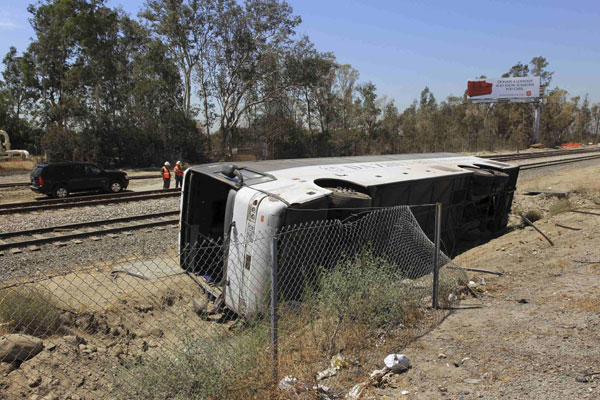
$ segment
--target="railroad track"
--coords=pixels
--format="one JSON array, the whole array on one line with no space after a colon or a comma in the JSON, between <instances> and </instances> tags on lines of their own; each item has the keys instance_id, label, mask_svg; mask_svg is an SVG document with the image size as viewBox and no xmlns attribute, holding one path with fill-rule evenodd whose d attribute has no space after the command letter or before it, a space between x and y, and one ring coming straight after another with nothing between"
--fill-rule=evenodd
<instances>
[{"instance_id":1,"label":"railroad track","mask_svg":"<svg viewBox=\"0 0 600 400\"><path fill-rule=\"evenodd\" d=\"M583 149L561 150L555 150L531 153L515 153L481 156L479 157L499 161L511 161L531 159L576 154L594 152L599 152L600 148L587 148ZM0 189L3 188L29 186L31 182L19 182L15 183L0 183ZM136 176L129 176L129 180L151 179L160 178L160 175L140 175Z\"/></svg>"},{"instance_id":2,"label":"railroad track","mask_svg":"<svg viewBox=\"0 0 600 400\"><path fill-rule=\"evenodd\" d=\"M19 187L25 186L29 186L31 182L19 182L15 183L2 183L0 184L0 188ZM161 178L161 176L159 175L140 175L136 176L129 176L128 179L131 180L150 179Z\"/></svg>"},{"instance_id":3,"label":"railroad track","mask_svg":"<svg viewBox=\"0 0 600 400\"><path fill-rule=\"evenodd\" d=\"M545 168L557 165L567 164L576 162L580 162L598 159L600 159L600 154L595 154L597 155L592 155L580 157L558 160L554 160L542 162L532 163L519 166L521 171L526 170L534 169Z\"/></svg>"},{"instance_id":4,"label":"railroad track","mask_svg":"<svg viewBox=\"0 0 600 400\"><path fill-rule=\"evenodd\" d=\"M18 231L0 233L0 251L7 250L17 253L26 248L32 251L41 250L37 245L52 243L59 245L65 245L70 242L81 243L78 239L91 238L98 241L101 236L114 235L135 230L178 224L180 218L172 218L178 215L179 211L165 212L86 222ZM134 201L144 197L152 196L154 197L179 196L179 190L172 189L166 192L161 190L155 191L129 193L117 197L110 195L92 196L100 199L88 201L89 197L79 201L75 199L45 200L52 203L40 207L37 202L32 202L33 206L24 202L22 209L57 207L69 207L120 201ZM592 154L574 158L556 160L527 164L520 167L521 170L536 169L571 163L600 159L600 154ZM20 211L11 211L10 205L0 205L0 213Z\"/></svg>"},{"instance_id":5,"label":"railroad track","mask_svg":"<svg viewBox=\"0 0 600 400\"><path fill-rule=\"evenodd\" d=\"M481 156L481 158L485 158L497 161L509 161L526 160L540 158L552 157L579 154L600 152L600 148L587 148L585 149L561 150L556 150L540 152L530 153L519 153L501 154L495 155Z\"/></svg>"},{"instance_id":6,"label":"railroad track","mask_svg":"<svg viewBox=\"0 0 600 400\"><path fill-rule=\"evenodd\" d=\"M26 230L0 233L0 250L6 250L27 248L31 251L39 250L38 244L58 243L65 245L71 241L76 241L82 238L98 238L101 236L142 229L177 224L180 219L171 217L179 215L179 211L165 212L102 220Z\"/></svg>"},{"instance_id":7,"label":"railroad track","mask_svg":"<svg viewBox=\"0 0 600 400\"><path fill-rule=\"evenodd\" d=\"M70 197L62 199L52 199L29 202L0 204L0 215L5 214L17 213L64 208L92 206L104 204L136 201L180 196L180 189L168 189L166 190L155 190L135 192L124 192L109 194L96 195L81 197Z\"/></svg>"}]
</instances>

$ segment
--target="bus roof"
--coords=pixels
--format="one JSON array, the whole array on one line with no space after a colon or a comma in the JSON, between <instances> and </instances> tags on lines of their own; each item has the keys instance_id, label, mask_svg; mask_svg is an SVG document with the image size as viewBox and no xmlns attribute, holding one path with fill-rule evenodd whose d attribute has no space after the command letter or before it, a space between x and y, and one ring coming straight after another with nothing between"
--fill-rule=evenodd
<instances>
[{"instance_id":1,"label":"bus roof","mask_svg":"<svg viewBox=\"0 0 600 400\"><path fill-rule=\"evenodd\" d=\"M404 182L447 179L452 176L469 175L473 172L462 167L490 167L499 169L512 168L509 164L474 157L451 153L430 153L428 154L409 154L374 156L342 157L255 161L234 163L239 168L247 168L245 179L247 185L256 189L275 194L290 203L304 203L327 195L332 192L318 182L327 181L328 185L344 186L344 182L366 188L374 186ZM192 167L191 170L203 173L221 180L227 180L220 172L223 163L214 163Z\"/></svg>"}]
</instances>

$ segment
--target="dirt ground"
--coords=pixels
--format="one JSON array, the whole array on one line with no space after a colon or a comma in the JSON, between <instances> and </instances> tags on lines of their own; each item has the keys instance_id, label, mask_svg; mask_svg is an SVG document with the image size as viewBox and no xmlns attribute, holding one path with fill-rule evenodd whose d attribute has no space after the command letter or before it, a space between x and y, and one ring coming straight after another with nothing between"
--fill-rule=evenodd
<instances>
[{"instance_id":1,"label":"dirt ground","mask_svg":"<svg viewBox=\"0 0 600 400\"><path fill-rule=\"evenodd\" d=\"M600 249L598 241L600 234L600 171L599 167L565 171L530 181L520 182L514 205L515 212L537 211L542 218L534 223L554 241L553 247L531 227L519 228L520 219L516 214L511 217L511 232L468 251L455 258L458 265L502 272L502 276L469 272L475 295L463 300L458 307L440 326L398 351L411 358L412 368L404 374L394 375L378 387L369 387L361 397L367 399L499 399L600 399L600 376L590 377L587 383L576 381L577 376L600 371ZM98 306L63 313L66 331L45 340L45 348L37 357L23 363L18 370L10 371L8 364L1 363L0 398L46 398L50 393L62 396L49 398L104 398L119 396L114 390L114 363L134 362L141 354L150 355L175 342L173 327L182 320L191 331L215 335L228 330L229 324L216 324L200 319L193 311L193 300L197 291L196 284L183 275L147 281L121 274L115 277L92 270L83 291L69 290L69 296L81 304L95 286L114 287L113 291L91 301ZM567 200L545 195L528 196L524 194L529 188L571 192ZM60 278L78 284L74 277ZM180 293L174 294L171 287L178 287ZM575 213L575 209L589 214Z\"/></svg>"},{"instance_id":2,"label":"dirt ground","mask_svg":"<svg viewBox=\"0 0 600 400\"><path fill-rule=\"evenodd\" d=\"M44 349L33 358L22 363L16 369L14 364L0 363L0 399L72 399L136 398L127 388L118 390L116 386L132 379L134 375L123 365L136 365L142 358L151 359L162 357L172 349L184 346L185 340L198 341L202 338L217 338L226 335L233 322L229 321L219 322L220 314L201 319L194 313L192 302L200 298L197 284L184 273L144 280L125 274L110 274L110 267L97 267L86 272L82 271L27 285L40 293L52 293L51 298L61 311L59 332L43 339ZM156 271L160 272L164 269L157 265ZM6 333L0 325L0 335Z\"/></svg>"},{"instance_id":3,"label":"dirt ground","mask_svg":"<svg viewBox=\"0 0 600 400\"><path fill-rule=\"evenodd\" d=\"M540 211L544 217L535 223L554 243L553 247L531 227L519 228L462 254L454 259L461 266L503 272L502 276L469 272L472 281L485 280L485 285L476 287L477 298L466 299L441 325L400 351L411 359L412 367L408 372L394 376L379 387L371 387L362 398L441 399L600 399L600 375L588 376L589 382L577 382L577 376L600 371L600 255L600 166L585 169L565 171L558 174L520 183L514 206L515 211ZM550 189L556 191L576 191L569 195L568 201L545 195L524 196L525 189ZM585 214L568 211L574 208L595 214ZM510 221L516 225L520 220L514 216ZM560 227L555 224L560 224L577 230Z\"/></svg>"}]
</instances>

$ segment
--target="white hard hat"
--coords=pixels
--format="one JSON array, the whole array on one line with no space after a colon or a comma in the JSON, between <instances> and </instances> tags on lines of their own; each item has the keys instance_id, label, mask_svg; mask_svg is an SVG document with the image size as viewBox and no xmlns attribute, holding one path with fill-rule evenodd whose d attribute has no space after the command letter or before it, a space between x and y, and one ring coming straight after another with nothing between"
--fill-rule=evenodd
<instances>
[{"instance_id":1,"label":"white hard hat","mask_svg":"<svg viewBox=\"0 0 600 400\"><path fill-rule=\"evenodd\" d=\"M170 164L167 160L164 164L166 166L170 166Z\"/></svg>"},{"instance_id":2,"label":"white hard hat","mask_svg":"<svg viewBox=\"0 0 600 400\"><path fill-rule=\"evenodd\" d=\"M181 161L177 161L176 164L181 164Z\"/></svg>"}]
</instances>

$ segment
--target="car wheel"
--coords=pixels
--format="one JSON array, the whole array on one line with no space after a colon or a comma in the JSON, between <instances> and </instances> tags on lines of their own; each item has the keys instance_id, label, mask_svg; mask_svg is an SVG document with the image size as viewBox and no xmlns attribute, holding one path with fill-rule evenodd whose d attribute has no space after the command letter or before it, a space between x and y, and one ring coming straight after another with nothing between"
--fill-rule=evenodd
<instances>
[{"instance_id":1,"label":"car wheel","mask_svg":"<svg viewBox=\"0 0 600 400\"><path fill-rule=\"evenodd\" d=\"M117 193L122 191L123 190L123 186L121 182L117 181L112 181L109 188L112 193Z\"/></svg>"},{"instance_id":2,"label":"car wheel","mask_svg":"<svg viewBox=\"0 0 600 400\"><path fill-rule=\"evenodd\" d=\"M53 191L53 197L56 198L64 198L68 197L69 193L69 192L66 186L62 185L58 185L60 186L56 186Z\"/></svg>"}]
</instances>

